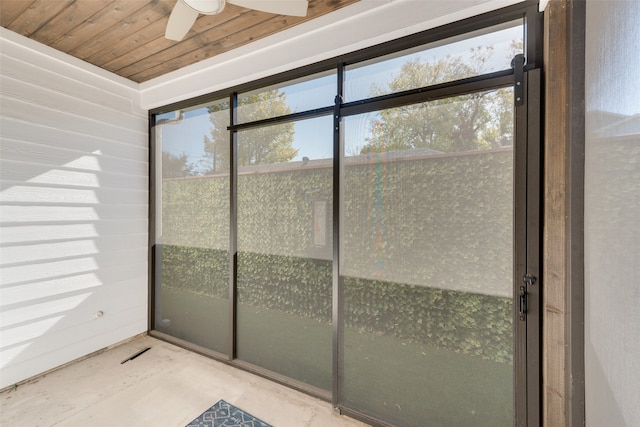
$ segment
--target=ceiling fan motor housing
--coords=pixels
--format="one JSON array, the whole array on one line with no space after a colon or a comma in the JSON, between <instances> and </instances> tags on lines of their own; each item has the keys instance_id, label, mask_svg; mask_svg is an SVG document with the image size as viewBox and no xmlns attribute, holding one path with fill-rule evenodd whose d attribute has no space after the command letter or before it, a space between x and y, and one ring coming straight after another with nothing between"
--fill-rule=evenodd
<instances>
[{"instance_id":1,"label":"ceiling fan motor housing","mask_svg":"<svg viewBox=\"0 0 640 427\"><path fill-rule=\"evenodd\" d=\"M211 15L221 13L225 6L225 0L180 0L187 6L201 14Z\"/></svg>"}]
</instances>

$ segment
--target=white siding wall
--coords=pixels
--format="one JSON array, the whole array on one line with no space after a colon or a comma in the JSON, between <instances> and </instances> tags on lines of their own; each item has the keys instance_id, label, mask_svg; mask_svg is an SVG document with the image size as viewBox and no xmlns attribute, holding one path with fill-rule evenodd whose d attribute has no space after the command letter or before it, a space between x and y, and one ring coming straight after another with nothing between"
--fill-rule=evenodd
<instances>
[{"instance_id":1,"label":"white siding wall","mask_svg":"<svg viewBox=\"0 0 640 427\"><path fill-rule=\"evenodd\" d=\"M0 389L145 331L147 327L147 252L148 180L147 115L139 106L137 85L38 44L2 28L0 39L0 135L1 139L0 180ZM99 319L95 315L99 310L105 314Z\"/></svg>"}]
</instances>

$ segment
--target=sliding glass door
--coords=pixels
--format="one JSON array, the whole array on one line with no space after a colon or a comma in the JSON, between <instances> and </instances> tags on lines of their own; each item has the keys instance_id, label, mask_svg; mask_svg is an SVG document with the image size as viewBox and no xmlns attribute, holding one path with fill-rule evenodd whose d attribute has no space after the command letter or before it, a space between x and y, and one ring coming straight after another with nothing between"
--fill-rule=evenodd
<instances>
[{"instance_id":1,"label":"sliding glass door","mask_svg":"<svg viewBox=\"0 0 640 427\"><path fill-rule=\"evenodd\" d=\"M513 184L514 180L513 127L513 90L504 88L350 116L345 119L341 217L341 281L344 297L341 402L347 406L400 425L477 426L513 426ZM506 122L489 111L499 111L498 105L507 105ZM471 110L487 112L475 119L468 116Z\"/></svg>"}]
</instances>

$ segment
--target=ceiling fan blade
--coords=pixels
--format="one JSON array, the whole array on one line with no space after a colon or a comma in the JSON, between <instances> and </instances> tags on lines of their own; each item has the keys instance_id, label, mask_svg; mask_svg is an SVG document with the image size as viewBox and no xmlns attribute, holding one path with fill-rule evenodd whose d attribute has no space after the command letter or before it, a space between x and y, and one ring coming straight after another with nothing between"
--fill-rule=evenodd
<instances>
[{"instance_id":1,"label":"ceiling fan blade","mask_svg":"<svg viewBox=\"0 0 640 427\"><path fill-rule=\"evenodd\" d=\"M179 41L183 39L193 25L199 14L198 12L184 4L181 0L177 0L176 4L170 15L165 32L165 38L172 40Z\"/></svg>"},{"instance_id":2,"label":"ceiling fan blade","mask_svg":"<svg viewBox=\"0 0 640 427\"><path fill-rule=\"evenodd\" d=\"M297 16L306 16L308 4L307 0L227 0L227 3L233 4L242 7L280 15Z\"/></svg>"}]
</instances>

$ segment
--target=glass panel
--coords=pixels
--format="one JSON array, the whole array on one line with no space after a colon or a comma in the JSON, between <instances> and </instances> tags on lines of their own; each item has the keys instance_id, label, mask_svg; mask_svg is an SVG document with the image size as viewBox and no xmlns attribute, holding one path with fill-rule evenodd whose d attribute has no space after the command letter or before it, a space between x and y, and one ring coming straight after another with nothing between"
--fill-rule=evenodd
<instances>
[{"instance_id":1,"label":"glass panel","mask_svg":"<svg viewBox=\"0 0 640 427\"><path fill-rule=\"evenodd\" d=\"M513 426L513 323L512 319L513 211L513 97L511 89L501 89L348 117L344 122L345 150L341 230L341 276L344 292L344 363L340 401L352 408L402 426Z\"/></svg>"},{"instance_id":2,"label":"glass panel","mask_svg":"<svg viewBox=\"0 0 640 427\"><path fill-rule=\"evenodd\" d=\"M377 96L404 91L502 70L509 69L511 61L516 54L523 53L523 27L521 19L478 31L443 40L367 61L348 66L345 77L345 102L351 102Z\"/></svg>"},{"instance_id":3,"label":"glass panel","mask_svg":"<svg viewBox=\"0 0 640 427\"><path fill-rule=\"evenodd\" d=\"M157 150L156 167L156 264L154 329L210 349L227 354L229 278L229 163L222 148L229 146L229 111L227 102L219 102L208 105L157 116L155 129Z\"/></svg>"},{"instance_id":4,"label":"glass panel","mask_svg":"<svg viewBox=\"0 0 640 427\"><path fill-rule=\"evenodd\" d=\"M332 116L313 119L238 132L239 167L238 172L238 254L237 277L238 305L237 328L237 358L325 390L331 389L332 333L332 221L330 213L332 208Z\"/></svg>"},{"instance_id":5,"label":"glass panel","mask_svg":"<svg viewBox=\"0 0 640 427\"><path fill-rule=\"evenodd\" d=\"M254 91L238 94L237 123L244 123L301 112L334 105L334 98L336 93L337 81L335 70L330 72L322 73L264 88Z\"/></svg>"}]
</instances>

